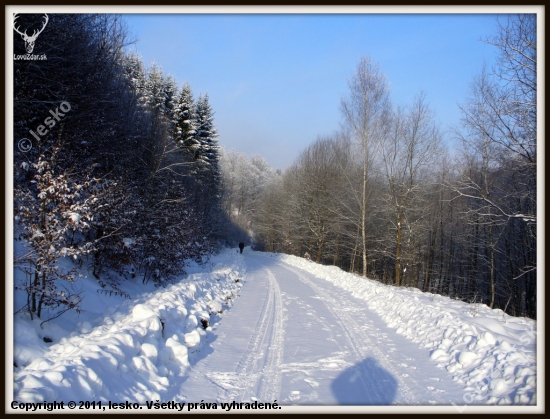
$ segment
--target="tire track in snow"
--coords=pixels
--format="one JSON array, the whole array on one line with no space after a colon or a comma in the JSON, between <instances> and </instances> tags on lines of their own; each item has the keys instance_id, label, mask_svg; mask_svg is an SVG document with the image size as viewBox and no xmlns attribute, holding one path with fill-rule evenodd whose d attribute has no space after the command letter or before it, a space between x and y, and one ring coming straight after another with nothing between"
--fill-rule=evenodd
<instances>
[{"instance_id":1,"label":"tire track in snow","mask_svg":"<svg viewBox=\"0 0 550 419\"><path fill-rule=\"evenodd\" d=\"M268 354L266 366L263 371L261 383L260 396L260 400L268 402L279 398L281 389L282 373L280 366L283 358L284 342L283 317L283 308L282 297L280 289L276 279L272 272L266 268L270 284L270 293L274 296L273 317L273 323L272 338L268 350Z\"/></svg>"},{"instance_id":2,"label":"tire track in snow","mask_svg":"<svg viewBox=\"0 0 550 419\"><path fill-rule=\"evenodd\" d=\"M339 302L333 298L324 290L319 286L315 284L302 273L296 269L285 264L280 264L283 268L295 273L302 282L310 286L321 298L327 309L331 312L346 336L349 344L355 353L355 358L358 363L364 360L370 356L374 356L383 368L390 372L398 383L400 394L403 397L406 404L413 404L418 399L415 394L403 379L401 375L394 367L389 357L380 350L367 333L362 332L361 326L348 314L342 310L335 310L334 307L338 307ZM374 386L374 381L365 382L364 376L368 376L369 371L364 371L359 377L366 390L383 397L380 386ZM410 379L411 383L416 385L415 381Z\"/></svg>"},{"instance_id":3,"label":"tire track in snow","mask_svg":"<svg viewBox=\"0 0 550 419\"><path fill-rule=\"evenodd\" d=\"M262 358L261 349L265 340L269 326L269 322L273 297L271 289L267 286L265 297L265 302L263 305L250 340L240 359L234 372L207 372L206 375L211 382L219 387L221 392L218 395L218 401L229 402L234 400L240 402L249 401L257 386L258 378L258 374L254 372L257 361Z\"/></svg>"},{"instance_id":4,"label":"tire track in snow","mask_svg":"<svg viewBox=\"0 0 550 419\"><path fill-rule=\"evenodd\" d=\"M284 340L282 296L277 282L270 270L264 267L267 272L268 282L266 301L255 328L254 336L239 363L235 374L240 378L237 391L225 390L229 399L235 398L242 402L249 401L254 397L259 397L260 401L271 402L279 397L281 385L282 372L279 367L282 361Z\"/></svg>"},{"instance_id":5,"label":"tire track in snow","mask_svg":"<svg viewBox=\"0 0 550 419\"><path fill-rule=\"evenodd\" d=\"M237 374L244 378L243 386L244 386L239 398L241 402L250 400L251 394L255 396L254 392L258 379L258 375L255 371L258 360L261 359L263 354L261 350L264 345L268 332L273 308L273 292L270 285L267 290L267 300L262 311L256 327L254 337L247 351L241 360L237 369Z\"/></svg>"},{"instance_id":6,"label":"tire track in snow","mask_svg":"<svg viewBox=\"0 0 550 419\"><path fill-rule=\"evenodd\" d=\"M337 303L327 296L325 292L320 290L320 288L314 284L299 272L292 269L288 269L296 274L301 281L312 288L321 298L321 300L336 320L340 328L344 333L347 339L347 343L355 355L355 363L358 364L362 361L367 358L365 351L361 350L362 346L362 342L351 329L358 327L354 322L350 322L349 316L344 316L340 314L334 309ZM378 399L382 399L384 395L380 388L374 385L372 380L367 382L365 378L368 374L364 367L362 367L364 374L358 374L360 375L355 377L358 378L362 384L366 392L372 394L376 394Z\"/></svg>"}]
</instances>

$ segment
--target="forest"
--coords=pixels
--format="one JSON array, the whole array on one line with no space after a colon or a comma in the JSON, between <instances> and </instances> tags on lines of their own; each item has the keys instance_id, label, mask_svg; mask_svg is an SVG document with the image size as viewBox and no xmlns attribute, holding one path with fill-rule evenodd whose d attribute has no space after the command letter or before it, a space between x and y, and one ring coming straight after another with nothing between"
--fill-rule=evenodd
<instances>
[{"instance_id":1,"label":"forest","mask_svg":"<svg viewBox=\"0 0 550 419\"><path fill-rule=\"evenodd\" d=\"M341 102L342 128L312 142L286 171L273 170L264 158L221 148L208 93L195 96L189 83L180 84L157 64L146 65L130 47L122 16L97 14L49 14L49 29L40 34L40 51L48 60L14 60L13 188L14 240L24 244L24 251L14 251L14 267L25 273L25 281L14 286L28 295L25 311L41 319L45 307L61 313L78 309L82 296L67 285L77 280L83 266L104 287L116 290L121 281L134 276L161 286L185 273L184 260L203 261L222 246L234 246L241 240L259 250L287 253L306 257L317 263L330 264L389 285L410 287L500 309L511 315L536 318L537 196L537 114L536 15L516 15L499 24L496 35L486 39L500 54L496 68L483 68L471 84L469 100L461 105L462 123L451 134L461 146L450 150L425 92L419 92L409 106L401 107L391 101L388 81L379 65L367 55L360 59L348 82L349 90ZM18 15L18 21L25 26L37 25L40 15ZM25 54L26 45L16 36L14 54ZM60 259L72 258L74 268L62 269Z\"/></svg>"},{"instance_id":2,"label":"forest","mask_svg":"<svg viewBox=\"0 0 550 419\"><path fill-rule=\"evenodd\" d=\"M187 259L201 260L211 254L223 239L225 225L222 204L222 179L219 159L220 153L208 93L195 99L188 83L180 86L155 63L146 68L138 55L124 49L130 44L120 15L49 15L49 30L40 35L41 49L47 57L46 61L14 60L14 231L16 239L25 241L27 249L14 255L14 265L25 272L27 282L15 285L28 293L28 312L41 318L42 308L77 309L82 296L65 286L77 278L76 268L85 265L102 286L117 289L117 284L126 277L140 276L144 282L153 281L160 285L183 273L183 262ZM57 263L60 258L73 258L76 269L62 270ZM37 15L19 15L18 23L30 27ZM15 53L24 54L23 43L16 39L14 45ZM31 146L21 143L23 139L32 141Z\"/></svg>"},{"instance_id":3,"label":"forest","mask_svg":"<svg viewBox=\"0 0 550 419\"><path fill-rule=\"evenodd\" d=\"M461 105L462 123L451 134L459 145L454 151L444 143L444 134L424 92L419 92L406 108L391 103L388 81L381 68L368 56L361 59L348 82L349 90L340 105L344 127L332 135L320 137L302 152L293 165L269 184L260 201L253 199L246 205L257 239L266 250L308 257L317 263L330 264L386 284L416 288L473 303L482 303L516 316L536 317L537 120L536 15L519 15L500 23L496 35L485 40L498 50L498 65L493 69L483 68L471 83L468 102ZM236 198L233 207L240 216L241 206Z\"/></svg>"}]
</instances>

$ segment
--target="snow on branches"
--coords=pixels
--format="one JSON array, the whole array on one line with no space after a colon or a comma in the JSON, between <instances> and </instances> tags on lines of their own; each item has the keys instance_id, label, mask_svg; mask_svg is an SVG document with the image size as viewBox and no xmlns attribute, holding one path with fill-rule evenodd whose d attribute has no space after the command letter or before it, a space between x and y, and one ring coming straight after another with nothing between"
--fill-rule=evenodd
<instances>
[{"instance_id":1,"label":"snow on branches","mask_svg":"<svg viewBox=\"0 0 550 419\"><path fill-rule=\"evenodd\" d=\"M61 281L74 282L76 269L63 270L57 263L60 258L67 257L77 261L80 256L88 254L94 250L93 242L86 241L83 236L89 229L94 216L93 211L98 180L87 177L84 182L78 183L71 180L70 172L55 174L54 163L57 149L50 156L40 155L37 162L26 166L27 170L33 171L33 179L28 186L18 186L15 190L14 211L16 223L20 232L20 238L24 239L29 251L16 262L27 273L27 283L19 286L28 293L28 308L30 313L41 317L43 307L57 307L61 306L75 308L79 299L72 299L72 295L58 286Z\"/></svg>"}]
</instances>

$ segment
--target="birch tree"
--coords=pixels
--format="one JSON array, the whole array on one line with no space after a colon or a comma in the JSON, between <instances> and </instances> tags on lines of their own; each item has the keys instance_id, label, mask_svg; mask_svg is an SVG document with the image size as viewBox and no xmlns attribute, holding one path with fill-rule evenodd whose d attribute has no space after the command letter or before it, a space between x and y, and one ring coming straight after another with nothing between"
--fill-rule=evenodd
<instances>
[{"instance_id":1,"label":"birch tree","mask_svg":"<svg viewBox=\"0 0 550 419\"><path fill-rule=\"evenodd\" d=\"M360 213L359 225L362 247L361 251L363 264L362 271L363 276L367 276L367 234L367 214L369 202L368 198L374 169L374 160L380 150L379 145L387 125L387 120L390 108L389 95L389 87L386 81L386 77L377 65L368 56L359 61L356 71L348 81L349 96L341 100L341 109L352 136L360 147L362 175L359 202Z\"/></svg>"},{"instance_id":2,"label":"birch tree","mask_svg":"<svg viewBox=\"0 0 550 419\"><path fill-rule=\"evenodd\" d=\"M422 192L426 189L428 181L428 172L430 165L434 163L441 151L441 134L434 120L434 115L426 103L426 93L420 93L406 113L397 110L394 117L391 132L383 138L382 157L387 186L390 211L393 215L391 222L395 231L395 249L394 253L395 263L395 285L401 285L401 276L406 272L407 264L403 265L403 259L405 236L407 234L409 242L414 236L419 234L415 227L424 216L426 206L423 202Z\"/></svg>"}]
</instances>

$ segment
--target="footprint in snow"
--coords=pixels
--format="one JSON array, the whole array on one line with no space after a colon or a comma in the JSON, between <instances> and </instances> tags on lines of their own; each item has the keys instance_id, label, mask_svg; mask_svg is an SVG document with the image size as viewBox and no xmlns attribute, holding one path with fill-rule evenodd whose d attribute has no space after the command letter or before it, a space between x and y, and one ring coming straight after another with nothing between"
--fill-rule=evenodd
<instances>
[{"instance_id":1,"label":"footprint in snow","mask_svg":"<svg viewBox=\"0 0 550 419\"><path fill-rule=\"evenodd\" d=\"M319 383L314 380L315 379L309 378L305 378L304 381L309 384L312 388L315 388L319 387Z\"/></svg>"},{"instance_id":2,"label":"footprint in snow","mask_svg":"<svg viewBox=\"0 0 550 419\"><path fill-rule=\"evenodd\" d=\"M289 394L288 400L292 402L296 401L300 399L300 391L291 391L290 396Z\"/></svg>"}]
</instances>

